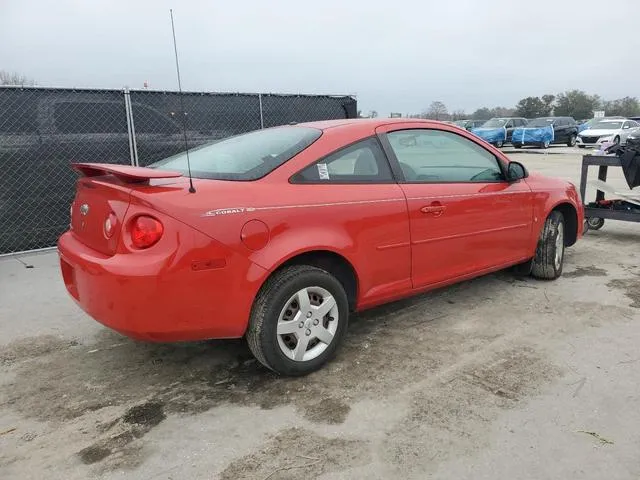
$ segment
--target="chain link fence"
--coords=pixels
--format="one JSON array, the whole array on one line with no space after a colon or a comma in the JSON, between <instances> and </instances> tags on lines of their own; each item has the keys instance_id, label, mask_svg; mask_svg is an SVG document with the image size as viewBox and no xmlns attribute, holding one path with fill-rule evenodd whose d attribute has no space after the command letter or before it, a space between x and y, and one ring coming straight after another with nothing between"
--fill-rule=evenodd
<instances>
[{"instance_id":1,"label":"chain link fence","mask_svg":"<svg viewBox=\"0 0 640 480\"><path fill-rule=\"evenodd\" d=\"M350 96L196 93L183 93L171 92L139 90L79 90L42 88L0 87L0 227L0 255L55 246L58 236L68 228L70 204L73 198L76 176L69 166L73 162L95 162L146 166L160 159L184 151L183 121L186 129L189 148L214 140L253 130L296 122L357 117L356 99Z\"/></svg>"}]
</instances>

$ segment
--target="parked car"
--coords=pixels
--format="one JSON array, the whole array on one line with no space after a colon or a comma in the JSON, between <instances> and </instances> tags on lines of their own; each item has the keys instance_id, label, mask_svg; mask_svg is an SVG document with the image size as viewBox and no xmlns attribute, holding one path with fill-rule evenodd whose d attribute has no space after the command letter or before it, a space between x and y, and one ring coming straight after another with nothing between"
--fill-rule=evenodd
<instances>
[{"instance_id":1,"label":"parked car","mask_svg":"<svg viewBox=\"0 0 640 480\"><path fill-rule=\"evenodd\" d=\"M62 276L69 294L92 318L130 337L158 342L245 337L259 362L283 375L302 375L319 368L333 356L345 336L350 313L509 267L538 278L555 279L562 274L565 249L582 237L583 208L574 184L532 173L468 131L438 122L403 119L351 119L290 125L255 131L204 145L160 161L147 168L106 164L75 164L80 175L71 209L71 227L57 242ZM194 178L192 191L187 160Z\"/></svg>"},{"instance_id":2,"label":"parked car","mask_svg":"<svg viewBox=\"0 0 640 480\"><path fill-rule=\"evenodd\" d=\"M487 142L499 148L501 147L506 143L510 143L514 129L518 127L522 127L527 125L527 119L520 117L504 117L502 118L493 118L484 123L481 127L475 128L470 131L476 135L483 139Z\"/></svg>"},{"instance_id":3,"label":"parked car","mask_svg":"<svg viewBox=\"0 0 640 480\"><path fill-rule=\"evenodd\" d=\"M575 146L578 133L578 126L575 120L571 117L542 117L530 120L526 127L516 128L512 135L512 143L515 148L532 145L544 148L548 148L550 144L565 144L568 146Z\"/></svg>"},{"instance_id":4,"label":"parked car","mask_svg":"<svg viewBox=\"0 0 640 480\"><path fill-rule=\"evenodd\" d=\"M626 140L626 144L627 146L640 147L640 129L636 129L628 135Z\"/></svg>"},{"instance_id":5,"label":"parked car","mask_svg":"<svg viewBox=\"0 0 640 480\"><path fill-rule=\"evenodd\" d=\"M584 130L578 134L577 142L578 148L593 147L598 147L604 142L611 142L615 144L619 144L624 145L629 134L636 131L640 127L640 123L632 120L621 118L603 118L593 122L587 130Z\"/></svg>"},{"instance_id":6,"label":"parked car","mask_svg":"<svg viewBox=\"0 0 640 480\"><path fill-rule=\"evenodd\" d=\"M454 124L467 130L470 131L474 128L477 128L484 124L488 120L477 120L469 119L467 120L459 120L454 122Z\"/></svg>"}]
</instances>

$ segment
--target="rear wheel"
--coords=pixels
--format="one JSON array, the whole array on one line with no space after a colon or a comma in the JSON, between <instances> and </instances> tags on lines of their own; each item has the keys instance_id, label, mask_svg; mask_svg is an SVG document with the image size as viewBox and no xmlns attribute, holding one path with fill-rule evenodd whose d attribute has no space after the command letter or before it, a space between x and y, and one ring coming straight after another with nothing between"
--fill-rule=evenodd
<instances>
[{"instance_id":1,"label":"rear wheel","mask_svg":"<svg viewBox=\"0 0 640 480\"><path fill-rule=\"evenodd\" d=\"M536 254L533 261L532 270L532 275L537 278L544 279L556 279L562 274L565 246L565 225L564 218L561 212L557 211L553 211L547 218L544 225L537 245Z\"/></svg>"},{"instance_id":2,"label":"rear wheel","mask_svg":"<svg viewBox=\"0 0 640 480\"><path fill-rule=\"evenodd\" d=\"M504 144L504 142L503 141L499 141L494 143L494 146L498 148L502 148Z\"/></svg>"},{"instance_id":3,"label":"rear wheel","mask_svg":"<svg viewBox=\"0 0 640 480\"><path fill-rule=\"evenodd\" d=\"M547 141L541 142L540 147L544 149L547 149L549 147L550 143L548 140Z\"/></svg>"},{"instance_id":4,"label":"rear wheel","mask_svg":"<svg viewBox=\"0 0 640 480\"><path fill-rule=\"evenodd\" d=\"M619 145L620 143L620 137L618 136L617 135L614 139L614 143L615 145Z\"/></svg>"},{"instance_id":5,"label":"rear wheel","mask_svg":"<svg viewBox=\"0 0 640 480\"><path fill-rule=\"evenodd\" d=\"M573 147L576 145L576 141L577 139L576 135L571 135L568 140L567 145L567 146L572 147Z\"/></svg>"},{"instance_id":6,"label":"rear wheel","mask_svg":"<svg viewBox=\"0 0 640 480\"><path fill-rule=\"evenodd\" d=\"M293 376L305 375L320 368L334 355L346 332L349 313L347 296L341 283L329 273L316 267L306 266L292 266L275 273L265 284L256 298L251 314L250 323L246 336L251 351L262 364L279 374Z\"/></svg>"},{"instance_id":7,"label":"rear wheel","mask_svg":"<svg viewBox=\"0 0 640 480\"><path fill-rule=\"evenodd\" d=\"M514 148L519 149L523 146L523 144L513 143Z\"/></svg>"}]
</instances>

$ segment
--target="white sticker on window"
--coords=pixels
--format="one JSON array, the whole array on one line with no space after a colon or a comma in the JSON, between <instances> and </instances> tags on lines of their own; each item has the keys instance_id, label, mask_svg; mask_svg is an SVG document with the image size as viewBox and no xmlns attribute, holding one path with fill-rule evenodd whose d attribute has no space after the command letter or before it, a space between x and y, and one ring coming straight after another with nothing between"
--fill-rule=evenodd
<instances>
[{"instance_id":1,"label":"white sticker on window","mask_svg":"<svg viewBox=\"0 0 640 480\"><path fill-rule=\"evenodd\" d=\"M329 180L330 178L327 165L324 163L320 163L318 164L317 165L318 172L319 174L320 180Z\"/></svg>"}]
</instances>

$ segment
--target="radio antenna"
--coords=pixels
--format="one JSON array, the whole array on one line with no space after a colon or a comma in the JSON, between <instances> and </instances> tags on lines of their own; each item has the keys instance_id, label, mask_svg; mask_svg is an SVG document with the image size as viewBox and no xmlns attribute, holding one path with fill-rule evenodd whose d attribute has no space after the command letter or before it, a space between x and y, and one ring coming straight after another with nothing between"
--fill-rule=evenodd
<instances>
[{"instance_id":1,"label":"radio antenna","mask_svg":"<svg viewBox=\"0 0 640 480\"><path fill-rule=\"evenodd\" d=\"M184 109L184 103L182 91L177 48L173 14L172 9L170 9L170 13L172 29L174 49L178 84L180 101L180 108L182 112L182 118L183 134L185 146L189 180L190 185L189 190L190 193L196 193L193 183L190 164L188 143L186 125L186 112Z\"/></svg>"}]
</instances>

